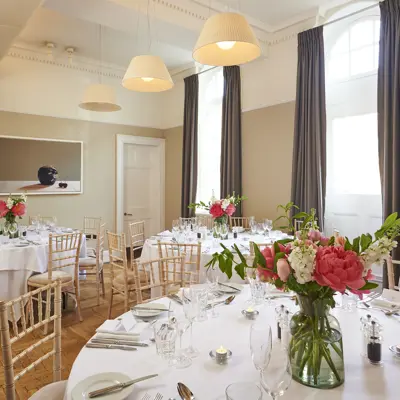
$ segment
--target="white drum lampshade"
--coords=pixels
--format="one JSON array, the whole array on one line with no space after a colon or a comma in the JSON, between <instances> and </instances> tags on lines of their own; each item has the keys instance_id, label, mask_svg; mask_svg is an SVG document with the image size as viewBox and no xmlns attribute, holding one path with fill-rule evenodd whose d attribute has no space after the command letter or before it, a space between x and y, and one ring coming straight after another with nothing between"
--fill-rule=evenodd
<instances>
[{"instance_id":1,"label":"white drum lampshade","mask_svg":"<svg viewBox=\"0 0 400 400\"><path fill-rule=\"evenodd\" d=\"M114 89L110 86L102 84L92 84L86 88L84 93L82 102L79 105L80 108L91 111L104 112L110 112L122 110L120 106L116 104L116 95Z\"/></svg>"},{"instance_id":2,"label":"white drum lampshade","mask_svg":"<svg viewBox=\"0 0 400 400\"><path fill-rule=\"evenodd\" d=\"M132 59L123 79L122 84L125 88L133 91L144 92L159 92L168 90L172 88L174 84L167 68L161 58L157 56L147 55L140 55L142 56L137 56Z\"/></svg>"},{"instance_id":3,"label":"white drum lampshade","mask_svg":"<svg viewBox=\"0 0 400 400\"><path fill-rule=\"evenodd\" d=\"M206 21L193 51L193 58L198 62L204 65L219 66L227 66L243 64L251 61L257 58L261 55L261 49L258 41L253 31L244 16L236 13L220 13L212 16Z\"/></svg>"}]
</instances>

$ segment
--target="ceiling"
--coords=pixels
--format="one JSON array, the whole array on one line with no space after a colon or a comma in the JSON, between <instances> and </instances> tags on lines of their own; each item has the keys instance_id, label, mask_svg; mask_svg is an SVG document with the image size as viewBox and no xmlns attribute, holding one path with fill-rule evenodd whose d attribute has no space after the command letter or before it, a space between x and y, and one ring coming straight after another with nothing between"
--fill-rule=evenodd
<instances>
[{"instance_id":1,"label":"ceiling","mask_svg":"<svg viewBox=\"0 0 400 400\"><path fill-rule=\"evenodd\" d=\"M262 43L267 44L269 35L274 32L318 15L320 7L327 8L354 1L353 0L130 0L46 0L36 11L28 10L21 10L22 15L33 14L15 42L16 46L45 51L44 42L50 41L55 43L54 57L66 57L65 48L70 46L76 48L76 56L103 62L107 64L118 66L122 69L126 68L131 58L136 55L149 53L161 56L170 70L175 70L193 64L192 51L204 21L215 12L228 11L238 11L245 14ZM16 12L8 9L10 18L15 24ZM0 17L0 23L11 24ZM102 38L100 47L100 24Z\"/></svg>"}]
</instances>

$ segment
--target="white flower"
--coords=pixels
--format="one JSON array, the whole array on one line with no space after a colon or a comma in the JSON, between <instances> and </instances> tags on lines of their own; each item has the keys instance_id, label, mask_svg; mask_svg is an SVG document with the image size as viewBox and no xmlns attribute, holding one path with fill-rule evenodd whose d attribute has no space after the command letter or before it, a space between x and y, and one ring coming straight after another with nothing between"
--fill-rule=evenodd
<instances>
[{"instance_id":1,"label":"white flower","mask_svg":"<svg viewBox=\"0 0 400 400\"><path fill-rule=\"evenodd\" d=\"M397 246L397 242L393 240L392 242L388 237L384 236L377 241L372 244L361 254L361 258L364 265L364 271L363 276L366 276L368 272L372 267L373 264L382 264L384 260L387 260L390 256L390 252Z\"/></svg>"},{"instance_id":2,"label":"white flower","mask_svg":"<svg viewBox=\"0 0 400 400\"><path fill-rule=\"evenodd\" d=\"M12 198L10 196L7 200L6 204L8 209L10 209L14 206L14 202Z\"/></svg>"},{"instance_id":3,"label":"white flower","mask_svg":"<svg viewBox=\"0 0 400 400\"><path fill-rule=\"evenodd\" d=\"M222 205L221 205L223 210L225 211L227 207L228 207L230 203L229 199L225 199L222 201Z\"/></svg>"},{"instance_id":4,"label":"white flower","mask_svg":"<svg viewBox=\"0 0 400 400\"><path fill-rule=\"evenodd\" d=\"M23 202L25 203L27 200L27 196L24 194L23 193L20 197Z\"/></svg>"},{"instance_id":5,"label":"white flower","mask_svg":"<svg viewBox=\"0 0 400 400\"><path fill-rule=\"evenodd\" d=\"M295 276L298 283L303 284L311 281L315 267L316 249L312 245L308 246L301 245L294 248L288 258L288 260L292 268L295 272Z\"/></svg>"}]
</instances>

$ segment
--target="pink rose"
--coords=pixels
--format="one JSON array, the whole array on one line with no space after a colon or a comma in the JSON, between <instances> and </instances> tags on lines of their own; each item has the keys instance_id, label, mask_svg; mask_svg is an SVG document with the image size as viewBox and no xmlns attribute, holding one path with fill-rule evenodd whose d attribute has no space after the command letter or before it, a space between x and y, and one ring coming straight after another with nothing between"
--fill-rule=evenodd
<instances>
[{"instance_id":1,"label":"pink rose","mask_svg":"<svg viewBox=\"0 0 400 400\"><path fill-rule=\"evenodd\" d=\"M358 290L365 285L365 281L362 276L364 268L363 265L355 252L351 251L347 251L341 246L336 247L319 247L316 256L316 266L314 274L314 277L318 284L322 286L328 286L334 290L344 293L347 287L352 290Z\"/></svg>"},{"instance_id":2,"label":"pink rose","mask_svg":"<svg viewBox=\"0 0 400 400\"><path fill-rule=\"evenodd\" d=\"M346 242L346 239L345 238L341 236L337 236L336 238L335 236L335 244L338 246L344 246Z\"/></svg>"},{"instance_id":3,"label":"pink rose","mask_svg":"<svg viewBox=\"0 0 400 400\"><path fill-rule=\"evenodd\" d=\"M228 216L232 216L235 213L236 209L234 205L235 204L230 203L226 209L225 211Z\"/></svg>"},{"instance_id":4,"label":"pink rose","mask_svg":"<svg viewBox=\"0 0 400 400\"><path fill-rule=\"evenodd\" d=\"M273 268L274 270L274 256L273 247L265 247L261 252L264 257L266 261L266 269L263 268L259 266L258 269L258 274L261 280L266 281L270 281L275 279L279 276L278 275L274 273Z\"/></svg>"},{"instance_id":5,"label":"pink rose","mask_svg":"<svg viewBox=\"0 0 400 400\"><path fill-rule=\"evenodd\" d=\"M5 201L1 200L0 203L0 218L6 217L5 216L9 211L8 207L7 206Z\"/></svg>"},{"instance_id":6,"label":"pink rose","mask_svg":"<svg viewBox=\"0 0 400 400\"><path fill-rule=\"evenodd\" d=\"M321 233L317 230L310 230L308 233L308 237L311 241L315 242L319 241L321 237Z\"/></svg>"},{"instance_id":7,"label":"pink rose","mask_svg":"<svg viewBox=\"0 0 400 400\"><path fill-rule=\"evenodd\" d=\"M301 231L296 231L295 233L295 237L300 240L301 238Z\"/></svg>"},{"instance_id":8,"label":"pink rose","mask_svg":"<svg viewBox=\"0 0 400 400\"><path fill-rule=\"evenodd\" d=\"M24 215L26 211L26 207L24 203L18 203L12 207L11 212L16 216L22 216Z\"/></svg>"},{"instance_id":9,"label":"pink rose","mask_svg":"<svg viewBox=\"0 0 400 400\"><path fill-rule=\"evenodd\" d=\"M322 234L319 242L321 246L328 246L330 239L331 238L327 237L324 236Z\"/></svg>"},{"instance_id":10,"label":"pink rose","mask_svg":"<svg viewBox=\"0 0 400 400\"><path fill-rule=\"evenodd\" d=\"M215 203L211 206L210 211L209 211L213 218L218 218L223 216L224 214L224 212L220 203Z\"/></svg>"},{"instance_id":11,"label":"pink rose","mask_svg":"<svg viewBox=\"0 0 400 400\"><path fill-rule=\"evenodd\" d=\"M277 270L279 278L284 282L287 282L289 276L291 271L289 264L286 259L282 258L277 261Z\"/></svg>"}]
</instances>

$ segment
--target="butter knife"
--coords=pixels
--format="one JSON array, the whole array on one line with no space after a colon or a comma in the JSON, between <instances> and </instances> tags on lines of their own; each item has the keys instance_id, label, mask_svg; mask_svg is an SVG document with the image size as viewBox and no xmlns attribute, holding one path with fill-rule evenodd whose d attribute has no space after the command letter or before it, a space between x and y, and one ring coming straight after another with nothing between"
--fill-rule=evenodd
<instances>
[{"instance_id":1,"label":"butter knife","mask_svg":"<svg viewBox=\"0 0 400 400\"><path fill-rule=\"evenodd\" d=\"M133 341L125 340L121 340L102 338L93 338L90 343L106 344L123 345L128 346L143 347L147 347L150 346L146 343Z\"/></svg>"},{"instance_id":2,"label":"butter knife","mask_svg":"<svg viewBox=\"0 0 400 400\"><path fill-rule=\"evenodd\" d=\"M240 292L241 290L237 288L227 284L221 283L219 282L218 284L221 286L229 288L236 291Z\"/></svg>"},{"instance_id":3,"label":"butter knife","mask_svg":"<svg viewBox=\"0 0 400 400\"><path fill-rule=\"evenodd\" d=\"M170 298L170 299L175 301L176 302L181 305L183 305L183 301L178 297L180 296L174 295L169 295L168 298Z\"/></svg>"},{"instance_id":4,"label":"butter knife","mask_svg":"<svg viewBox=\"0 0 400 400\"><path fill-rule=\"evenodd\" d=\"M153 378L158 376L158 374L152 374L154 375L150 375L139 378L122 383L110 386L97 390L90 392L89 391L88 397L91 398L98 397L112 392L119 391L133 384L146 380Z\"/></svg>"},{"instance_id":5,"label":"butter knife","mask_svg":"<svg viewBox=\"0 0 400 400\"><path fill-rule=\"evenodd\" d=\"M138 349L137 348L132 346L128 346L109 344L92 343L88 343L84 346L88 348L107 349L115 349L122 350L135 351Z\"/></svg>"}]
</instances>

